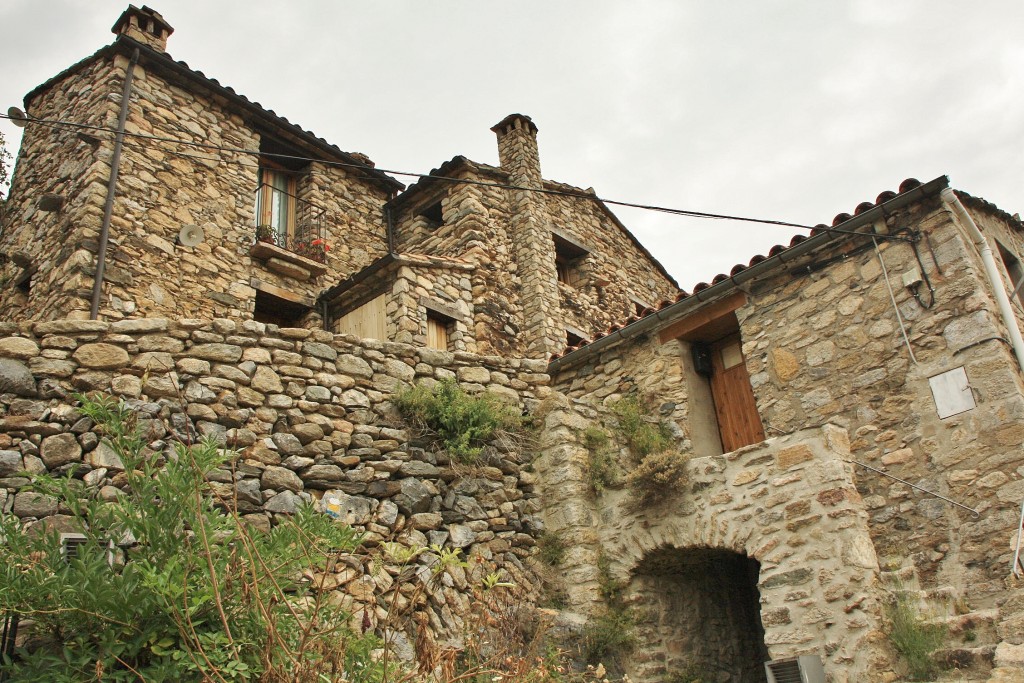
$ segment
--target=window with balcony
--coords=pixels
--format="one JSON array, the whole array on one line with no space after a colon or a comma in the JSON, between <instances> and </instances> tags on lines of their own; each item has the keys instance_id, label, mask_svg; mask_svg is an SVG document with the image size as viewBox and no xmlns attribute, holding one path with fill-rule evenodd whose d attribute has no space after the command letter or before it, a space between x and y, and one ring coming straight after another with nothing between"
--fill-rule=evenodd
<instances>
[{"instance_id":1,"label":"window with balcony","mask_svg":"<svg viewBox=\"0 0 1024 683\"><path fill-rule=\"evenodd\" d=\"M263 161L260 168L256 210L257 222L257 240L285 246L294 241L297 219L296 209L297 197L297 180L295 174L274 166L269 161Z\"/></svg>"}]
</instances>

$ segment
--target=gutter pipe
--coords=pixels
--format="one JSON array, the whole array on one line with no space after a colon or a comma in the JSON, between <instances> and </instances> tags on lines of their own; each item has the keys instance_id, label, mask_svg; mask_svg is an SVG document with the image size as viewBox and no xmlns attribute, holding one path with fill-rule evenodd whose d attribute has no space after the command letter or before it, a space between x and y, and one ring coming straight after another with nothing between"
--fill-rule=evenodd
<instances>
[{"instance_id":1,"label":"gutter pipe","mask_svg":"<svg viewBox=\"0 0 1024 683\"><path fill-rule=\"evenodd\" d=\"M106 255L109 238L109 233L120 163L134 70L139 58L139 49L135 47L126 70L122 92L122 99L113 153L111 160L111 169L108 185L103 219L100 231L98 251L90 311L90 320L97 320L105 270Z\"/></svg>"},{"instance_id":2,"label":"gutter pipe","mask_svg":"<svg viewBox=\"0 0 1024 683\"><path fill-rule=\"evenodd\" d=\"M952 212L958 221L966 230L980 253L988 279L1004 324L1007 329L1010 342L1017 360L1019 369L1024 369L1024 342L1000 273L994 257L992 249L987 240L952 189L948 187L941 191L942 200Z\"/></svg>"},{"instance_id":3,"label":"gutter pipe","mask_svg":"<svg viewBox=\"0 0 1024 683\"><path fill-rule=\"evenodd\" d=\"M858 228L882 220L893 211L927 196L948 188L948 177L942 176L897 196L844 222L842 234L827 229L755 265L746 268L735 275L641 319L566 355L550 361L547 372L551 376L560 371L577 365L601 351L622 341L630 340L688 315L705 303L718 298L780 265L813 251L841 236L849 237L848 233ZM868 237L874 233L863 233Z\"/></svg>"}]
</instances>

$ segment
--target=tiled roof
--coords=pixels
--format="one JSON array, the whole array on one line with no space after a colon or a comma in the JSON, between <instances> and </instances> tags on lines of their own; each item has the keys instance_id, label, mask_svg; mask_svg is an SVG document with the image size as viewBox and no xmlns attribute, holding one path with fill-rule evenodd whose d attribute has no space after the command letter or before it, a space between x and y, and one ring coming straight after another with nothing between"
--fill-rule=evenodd
<instances>
[{"instance_id":1,"label":"tiled roof","mask_svg":"<svg viewBox=\"0 0 1024 683\"><path fill-rule=\"evenodd\" d=\"M728 274L721 273L712 278L710 282L698 282L689 293L683 290L673 299L663 301L634 315L619 323L613 324L590 340L585 340L576 345L567 347L562 353L552 355L550 360L554 361L572 352L585 347L626 327L695 295L704 290L734 277L747 269L785 252L816 235L828 232L830 228L837 228L856 217L888 201L922 186L921 182L913 178L908 178L901 183L897 192L885 191L878 195L874 202L865 201L857 205L852 214L848 213L839 213L833 219L831 225L819 224L812 229L809 235L798 234L792 237L788 245L775 245L768 251L768 255L754 255L747 264L735 264Z\"/></svg>"}]
</instances>

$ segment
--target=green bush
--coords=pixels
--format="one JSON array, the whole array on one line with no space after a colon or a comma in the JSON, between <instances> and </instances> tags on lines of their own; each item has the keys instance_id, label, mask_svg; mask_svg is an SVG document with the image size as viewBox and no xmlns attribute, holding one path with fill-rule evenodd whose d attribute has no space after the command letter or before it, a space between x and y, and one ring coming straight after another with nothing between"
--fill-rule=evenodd
<instances>
[{"instance_id":1,"label":"green bush","mask_svg":"<svg viewBox=\"0 0 1024 683\"><path fill-rule=\"evenodd\" d=\"M615 403L612 408L617 418L619 433L623 436L631 451L636 458L642 458L650 454L662 451L672 446L672 437L666 425L662 422L656 422L652 423L638 397L632 394Z\"/></svg>"},{"instance_id":2,"label":"green bush","mask_svg":"<svg viewBox=\"0 0 1024 683\"><path fill-rule=\"evenodd\" d=\"M540 559L546 564L550 566L558 566L563 562L567 546L563 538L555 532L545 531L539 535L537 542Z\"/></svg>"},{"instance_id":3,"label":"green bush","mask_svg":"<svg viewBox=\"0 0 1024 683\"><path fill-rule=\"evenodd\" d=\"M620 665L624 657L636 648L635 623L631 611L622 607L611 607L600 615L588 621L584 627L581 636L582 655L587 663L594 665L604 663L607 667Z\"/></svg>"},{"instance_id":4,"label":"green bush","mask_svg":"<svg viewBox=\"0 0 1024 683\"><path fill-rule=\"evenodd\" d=\"M633 493L637 504L641 505L653 503L679 490L686 481L686 457L674 450L665 450L647 455L634 470L627 475L626 480L627 485Z\"/></svg>"},{"instance_id":5,"label":"green bush","mask_svg":"<svg viewBox=\"0 0 1024 683\"><path fill-rule=\"evenodd\" d=\"M306 506L268 532L255 531L230 511L230 501L217 501L205 477L235 456L209 441L192 447L179 443L174 458L165 464L147 459L143 441L136 432L133 411L109 398L82 398L82 411L104 429L105 437L126 466L121 496L114 502L102 502L76 479L38 476L33 483L37 491L56 497L68 514L63 521L86 538L71 560L63 555L59 535L47 519L27 529L14 515L0 515L0 537L5 539L4 558L0 565L0 613L20 616L31 645L19 651L15 660L4 657L0 670L13 680L67 683L83 681L306 681L380 681L385 671L370 655L380 641L351 631L348 616L317 585L314 576L360 544L357 533Z\"/></svg>"},{"instance_id":6,"label":"green bush","mask_svg":"<svg viewBox=\"0 0 1024 683\"><path fill-rule=\"evenodd\" d=\"M687 660L681 667L677 667L672 669L663 676L662 683L712 683L712 679L705 669L697 664L692 660Z\"/></svg>"},{"instance_id":7,"label":"green bush","mask_svg":"<svg viewBox=\"0 0 1024 683\"><path fill-rule=\"evenodd\" d=\"M940 624L929 624L923 619L909 594L898 588L891 601L886 607L886 614L889 623L887 634L891 643L907 666L909 679L915 681L932 680L938 672L939 667L931 655L943 644L946 634L946 627Z\"/></svg>"},{"instance_id":8,"label":"green bush","mask_svg":"<svg viewBox=\"0 0 1024 683\"><path fill-rule=\"evenodd\" d=\"M602 493L605 489L615 486L618 481L618 472L614 450L611 444L607 432L595 426L590 426L583 432L584 444L589 451L588 466L588 478L591 488L597 493Z\"/></svg>"},{"instance_id":9,"label":"green bush","mask_svg":"<svg viewBox=\"0 0 1024 683\"><path fill-rule=\"evenodd\" d=\"M430 388L422 384L398 394L395 400L397 407L406 420L415 427L434 433L443 447L451 456L463 462L472 462L478 457L484 445L500 432L515 432L521 427L522 419L514 409L493 394L469 395L452 379L445 379Z\"/></svg>"}]
</instances>

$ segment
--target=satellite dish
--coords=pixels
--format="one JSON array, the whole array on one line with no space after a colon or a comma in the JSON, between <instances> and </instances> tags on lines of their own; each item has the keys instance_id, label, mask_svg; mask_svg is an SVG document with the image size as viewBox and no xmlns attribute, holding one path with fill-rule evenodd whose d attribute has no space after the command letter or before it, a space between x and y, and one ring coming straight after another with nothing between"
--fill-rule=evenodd
<instances>
[{"instance_id":1,"label":"satellite dish","mask_svg":"<svg viewBox=\"0 0 1024 683\"><path fill-rule=\"evenodd\" d=\"M7 111L7 115L14 125L20 128L24 128L30 120L28 115L18 107L12 106Z\"/></svg>"},{"instance_id":2,"label":"satellite dish","mask_svg":"<svg viewBox=\"0 0 1024 683\"><path fill-rule=\"evenodd\" d=\"M178 235L178 242L184 246L194 247L203 242L205 238L205 233L199 226L190 224L182 227Z\"/></svg>"}]
</instances>

